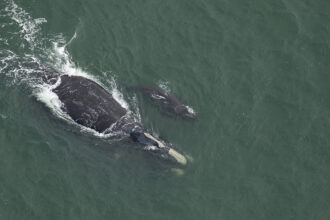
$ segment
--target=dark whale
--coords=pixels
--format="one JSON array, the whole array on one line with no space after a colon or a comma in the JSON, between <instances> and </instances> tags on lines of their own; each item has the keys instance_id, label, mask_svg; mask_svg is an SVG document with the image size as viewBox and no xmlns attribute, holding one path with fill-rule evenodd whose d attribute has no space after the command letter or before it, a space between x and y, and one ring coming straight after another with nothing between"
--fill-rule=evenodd
<instances>
[{"instance_id":1,"label":"dark whale","mask_svg":"<svg viewBox=\"0 0 330 220\"><path fill-rule=\"evenodd\" d=\"M84 77L78 76L60 75L60 81L52 91L57 94L62 103L62 110L68 114L75 122L81 125L95 130L102 133L107 133L113 131L121 131L129 135L133 141L137 142L146 147L155 154L163 158L173 160L183 165L187 163L186 158L172 148L172 144L159 138L154 136L144 128L140 123L136 122L131 114L117 102L109 92L100 85L93 81Z\"/></svg>"},{"instance_id":2,"label":"dark whale","mask_svg":"<svg viewBox=\"0 0 330 220\"><path fill-rule=\"evenodd\" d=\"M160 88L151 86L131 86L133 87L129 87L129 90L139 91L143 94L148 97L154 102L159 105L168 112L173 114L178 115L186 119L194 120L198 120L198 119L196 115L193 111L188 108L188 106L183 103L184 102L174 95Z\"/></svg>"},{"instance_id":3,"label":"dark whale","mask_svg":"<svg viewBox=\"0 0 330 220\"><path fill-rule=\"evenodd\" d=\"M62 110L68 114L73 120L79 124L97 131L101 133L118 121L128 112L109 94L110 93L93 81L83 77L62 75L60 84L52 91L56 93L63 104Z\"/></svg>"}]
</instances>

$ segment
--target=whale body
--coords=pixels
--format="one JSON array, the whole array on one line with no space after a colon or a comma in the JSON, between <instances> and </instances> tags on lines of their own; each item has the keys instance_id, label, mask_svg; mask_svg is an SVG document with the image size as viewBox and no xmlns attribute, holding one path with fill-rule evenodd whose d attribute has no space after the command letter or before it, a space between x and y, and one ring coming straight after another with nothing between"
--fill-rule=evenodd
<instances>
[{"instance_id":1,"label":"whale body","mask_svg":"<svg viewBox=\"0 0 330 220\"><path fill-rule=\"evenodd\" d=\"M101 133L103 132L112 125L121 119L127 112L109 93L108 91L93 81L83 77L63 75L61 78L61 83L52 91L56 93L63 104L63 111L67 113L73 120L79 124L97 131Z\"/></svg>"},{"instance_id":2,"label":"whale body","mask_svg":"<svg viewBox=\"0 0 330 220\"><path fill-rule=\"evenodd\" d=\"M175 115L178 115L186 119L194 120L198 119L196 114L180 99L176 96L158 87L150 86L131 86L133 87L129 87L129 90L139 91L143 94L149 98L154 102L159 105L168 112Z\"/></svg>"}]
</instances>

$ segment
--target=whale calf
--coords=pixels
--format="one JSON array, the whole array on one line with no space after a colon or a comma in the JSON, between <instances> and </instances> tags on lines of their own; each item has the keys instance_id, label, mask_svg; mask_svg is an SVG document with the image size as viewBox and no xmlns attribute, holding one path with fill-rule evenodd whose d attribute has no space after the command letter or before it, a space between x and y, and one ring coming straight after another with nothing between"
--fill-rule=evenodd
<instances>
[{"instance_id":1,"label":"whale calf","mask_svg":"<svg viewBox=\"0 0 330 220\"><path fill-rule=\"evenodd\" d=\"M152 100L152 101L161 106L170 113L181 116L182 117L186 119L194 120L198 120L198 118L195 112L189 107L183 103L183 101L174 95L158 87L148 86L132 86L128 88L130 89L129 90L139 91L146 96Z\"/></svg>"},{"instance_id":2,"label":"whale calf","mask_svg":"<svg viewBox=\"0 0 330 220\"><path fill-rule=\"evenodd\" d=\"M81 76L76 76L62 75L53 91L58 97L62 103L62 110L70 116L72 120L81 125L95 130L101 133L108 133L114 131L121 131L129 135L132 140L140 144L161 158L172 160L184 165L188 162L185 157L174 149L172 144L153 135L140 124L134 120L134 116L131 114L117 102L109 92L96 82Z\"/></svg>"}]
</instances>

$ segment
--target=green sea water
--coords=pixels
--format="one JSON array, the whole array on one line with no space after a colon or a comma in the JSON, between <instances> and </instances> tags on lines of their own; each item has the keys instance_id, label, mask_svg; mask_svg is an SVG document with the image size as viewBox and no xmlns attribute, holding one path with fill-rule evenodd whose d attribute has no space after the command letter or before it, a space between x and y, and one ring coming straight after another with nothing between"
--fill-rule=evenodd
<instances>
[{"instance_id":1,"label":"green sea water","mask_svg":"<svg viewBox=\"0 0 330 220\"><path fill-rule=\"evenodd\" d=\"M0 220L43 219L176 219L180 220L219 219L330 219L330 2L326 0L200 0L161 1L157 0L88 0L0 0ZM156 133L175 144L176 148L193 159L183 168L159 159L139 149L133 142L101 137L86 131L62 118L49 105L53 98L42 92L20 60L42 63L58 70L90 75L110 90L115 88L122 100L141 117L142 123ZM146 85L163 86L185 101L199 116L198 123L167 115L141 96L133 96L124 89L128 85Z\"/></svg>"}]
</instances>

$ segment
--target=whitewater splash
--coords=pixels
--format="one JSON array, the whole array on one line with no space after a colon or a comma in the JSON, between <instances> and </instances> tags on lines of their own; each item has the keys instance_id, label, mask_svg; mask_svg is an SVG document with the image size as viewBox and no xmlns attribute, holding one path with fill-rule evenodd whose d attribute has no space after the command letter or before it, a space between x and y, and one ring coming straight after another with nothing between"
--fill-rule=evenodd
<instances>
[{"instance_id":1,"label":"whitewater splash","mask_svg":"<svg viewBox=\"0 0 330 220\"><path fill-rule=\"evenodd\" d=\"M0 36L0 45L7 46L8 49L0 50L0 76L5 76L9 79L9 86L14 85L18 85L22 83L29 85L32 89L32 93L37 99L45 104L58 117L66 121L79 127L82 131L87 132L100 137L118 136L119 134L114 132L107 134L100 133L88 128L79 125L73 121L69 115L62 111L62 104L57 95L52 91L56 86L60 84L60 76L55 84L48 84L40 77L46 69L49 72L54 71L59 73L59 75L81 76L92 80L96 82L111 93L116 101L131 114L139 121L142 117L138 114L134 114L130 111L128 103L124 100L123 95L118 88L115 77L111 77L109 81L110 88L102 84L100 80L78 67L72 60L70 55L67 50L67 46L78 37L77 30L71 39L67 42L64 37L60 34L56 36L48 37L41 36L41 25L48 21L44 18L33 19L25 10L21 8L12 0L7 0L5 8L0 10L1 16L5 18L8 23L1 25L4 27L17 28L17 32L9 33L11 39L24 42L24 44L19 47L23 47L25 52L24 55L18 55L13 48L8 48L8 41L3 40L5 37ZM51 41L51 46L48 45Z\"/></svg>"},{"instance_id":2,"label":"whitewater splash","mask_svg":"<svg viewBox=\"0 0 330 220\"><path fill-rule=\"evenodd\" d=\"M4 9L4 13L9 16L9 18L17 24L19 25L19 34L21 38L25 40L28 46L33 50L39 43L38 39L37 39L39 31L41 30L40 25L47 22L48 21L44 18L39 18L33 19L25 10L21 8L12 0L8 0L6 1L7 5ZM7 25L3 24L3 28ZM24 47L24 43L20 46ZM7 24L12 25L12 23Z\"/></svg>"},{"instance_id":3,"label":"whitewater splash","mask_svg":"<svg viewBox=\"0 0 330 220\"><path fill-rule=\"evenodd\" d=\"M159 80L157 84L158 86L159 87L169 93L171 92L170 85L171 84L167 81L161 80Z\"/></svg>"}]
</instances>

